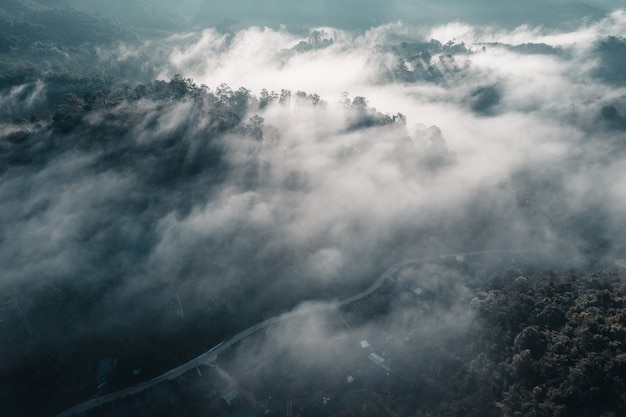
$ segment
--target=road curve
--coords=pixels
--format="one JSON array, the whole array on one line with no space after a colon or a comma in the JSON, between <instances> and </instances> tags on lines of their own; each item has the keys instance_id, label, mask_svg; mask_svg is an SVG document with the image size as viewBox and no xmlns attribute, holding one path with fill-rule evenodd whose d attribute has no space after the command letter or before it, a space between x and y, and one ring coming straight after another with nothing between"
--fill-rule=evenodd
<instances>
[{"instance_id":1,"label":"road curve","mask_svg":"<svg viewBox=\"0 0 626 417\"><path fill-rule=\"evenodd\" d=\"M423 261L414 259L400 262L395 264L389 268L365 290L355 295L335 303L328 303L312 305L308 307L269 318L242 331L229 339L218 344L190 361L168 371L161 375L132 387L89 400L68 409L56 415L56 417L70 417L87 411L91 409L116 400L137 394L153 386L162 382L175 379L197 366L215 361L220 353L228 349L235 344L266 327L301 315L333 309L339 306L344 306L367 297L379 289L386 279L391 279L394 272L407 265ZM470 252L441 255L438 259L456 259L460 257L485 254L512 253L529 253L534 252L527 250L496 250L492 251Z\"/></svg>"}]
</instances>

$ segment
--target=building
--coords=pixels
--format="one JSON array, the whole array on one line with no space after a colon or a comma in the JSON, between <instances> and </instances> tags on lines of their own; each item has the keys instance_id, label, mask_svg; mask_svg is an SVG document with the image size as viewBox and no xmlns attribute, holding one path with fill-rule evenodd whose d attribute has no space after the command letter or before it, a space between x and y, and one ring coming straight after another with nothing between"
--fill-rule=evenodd
<instances>
[{"instance_id":1,"label":"building","mask_svg":"<svg viewBox=\"0 0 626 417\"><path fill-rule=\"evenodd\" d=\"M381 366L385 360L385 359L375 353L371 353L368 355L368 359L372 362L378 366Z\"/></svg>"},{"instance_id":2,"label":"building","mask_svg":"<svg viewBox=\"0 0 626 417\"><path fill-rule=\"evenodd\" d=\"M238 398L239 394L238 390L235 388L231 388L222 395L222 398L224 401L228 406L232 406L236 400Z\"/></svg>"}]
</instances>

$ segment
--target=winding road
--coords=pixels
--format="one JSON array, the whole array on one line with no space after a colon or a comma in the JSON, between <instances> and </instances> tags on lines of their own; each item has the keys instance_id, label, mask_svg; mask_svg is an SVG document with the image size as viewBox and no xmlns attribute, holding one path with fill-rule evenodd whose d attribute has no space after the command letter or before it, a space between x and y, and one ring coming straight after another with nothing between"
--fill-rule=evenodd
<instances>
[{"instance_id":1,"label":"winding road","mask_svg":"<svg viewBox=\"0 0 626 417\"><path fill-rule=\"evenodd\" d=\"M303 315L328 310L347 305L367 297L379 289L386 279L392 279L394 273L407 265L425 261L414 259L400 262L390 267L375 281L365 290L353 296L337 302L313 305L273 317L256 324L242 331L231 338L218 344L195 358L161 375L132 387L91 399L66 410L56 415L56 417L69 417L83 413L91 409L113 401L137 394L159 383L175 379L192 369L203 364L209 364L217 360L219 354L251 335L271 325ZM465 256L495 254L512 254L533 253L533 251L525 250L496 250L492 251L470 252L438 256L440 260L453 259L462 260Z\"/></svg>"}]
</instances>

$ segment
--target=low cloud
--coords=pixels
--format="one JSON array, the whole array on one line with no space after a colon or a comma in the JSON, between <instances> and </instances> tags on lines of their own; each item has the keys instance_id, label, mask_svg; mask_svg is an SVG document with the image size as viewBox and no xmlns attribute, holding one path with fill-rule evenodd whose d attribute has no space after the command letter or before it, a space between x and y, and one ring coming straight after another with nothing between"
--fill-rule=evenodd
<instances>
[{"instance_id":1,"label":"low cloud","mask_svg":"<svg viewBox=\"0 0 626 417\"><path fill-rule=\"evenodd\" d=\"M39 80L35 82L24 84L12 87L0 92L0 112L5 117L24 115L39 109L39 107L45 104L46 98L45 84Z\"/></svg>"},{"instance_id":2,"label":"low cloud","mask_svg":"<svg viewBox=\"0 0 626 417\"><path fill-rule=\"evenodd\" d=\"M163 333L190 331L184 323L203 323L197 333L226 335L269 316L294 309L305 300L328 302L357 293L397 261L435 255L497 249L531 249L543 253L561 267L606 265L623 255L626 201L619 179L625 176L623 135L626 117L626 85L605 51L623 47L626 13L619 11L570 31L530 27L507 30L457 23L426 29L395 22L357 33L322 26L305 34L284 28L250 27L230 33L213 29L170 36L163 43L119 44L117 53L97 55L116 69L142 61L133 84L81 96L71 95L53 116L39 120L3 123L0 133L1 182L0 293L32 295L38 301L26 315L32 326L20 332L16 310L3 310L15 336L7 349L13 356L34 337L52 343L124 332L138 323L160 322ZM439 266L427 265L406 275L433 277L423 284L424 290L448 292L453 302L441 306L422 331L436 331L439 318L451 334L463 331L470 319L468 287L462 275ZM269 330L264 344L257 345L259 356L285 351L295 355L315 354L304 348L311 338L339 341L382 328L350 330L329 328L329 317L309 315L300 329L289 321ZM41 81L2 91L2 111L22 115L44 102L48 85ZM414 328L423 310L405 305L391 307L387 319ZM43 319L37 305L60 307L53 324ZM48 296L50 287L90 302L82 303ZM159 73L154 84L140 78Z\"/></svg>"},{"instance_id":3,"label":"low cloud","mask_svg":"<svg viewBox=\"0 0 626 417\"><path fill-rule=\"evenodd\" d=\"M252 27L229 35L210 29L198 33L172 37L161 46L145 45L170 59L161 72L165 78L177 72L219 90L222 83L245 86L253 91L291 89L290 101L241 111L243 121L258 113L262 142L235 131L219 138L228 169L221 185L206 196L192 187L172 197L184 200L193 192L193 201L154 207L144 274L171 277L191 274L224 275L224 285L257 269L259 264L270 265L279 254L286 253L279 265L266 271L281 283L295 274L308 281L362 280L362 272L384 268L379 259L410 257L422 251L454 251L458 248L510 245L514 247L543 246L560 251L572 243L569 229L547 212L546 200L520 196L529 172L546 172L563 199L563 216L575 216L602 201L620 201L617 188L608 186L598 196L598 185L582 181L588 164L595 164L600 155L616 151L609 142L613 133L598 122L602 107L623 97L623 92L594 77L594 66L587 61L599 41L625 24L622 12L615 12L603 20L568 33L521 27L509 33L460 24L434 28L428 35L399 23L373 29L360 35L328 28L318 29L305 38L287 31ZM123 136L141 147L168 147L170 138L184 132L185 146L178 158L192 162L203 145L202 134L216 119L201 117L191 101L164 107L146 100L134 128ZM52 190L44 216L37 219L39 233L46 233L46 224L61 229L54 235L62 253L72 247L77 232L69 233L69 224L82 223L87 212L96 215L98 204L86 208L81 197L77 206L64 196L80 196L80 181L67 194L61 185L36 187ZM124 174L105 172L84 177L70 171L67 175L87 184L84 190L99 188L100 199L123 200L131 188L141 200L148 198L132 169ZM351 130L356 120L364 126L360 97L367 97L368 112L404 113L408 129L398 123ZM397 77L396 68L403 61L412 72L418 70L408 50L427 51L418 58L437 76L421 82L419 72L411 83ZM561 50L560 54L520 53L510 46L542 44ZM328 104L316 107L297 100L296 90L319 93ZM604 172L621 172L618 160L594 168L596 180L604 182ZM602 256L609 255L623 244L616 234ZM106 123L107 111L91 114L93 125ZM125 44L118 55L122 60L138 55ZM22 105L32 101L45 88L39 83ZM150 166L149 170L163 170L161 181L168 181L166 166ZM395 38L414 48L392 49ZM15 240L10 253L18 249L27 233ZM67 227L51 220L58 217L68 219ZM170 207L187 204L184 215ZM58 169L55 160L41 172ZM125 212L127 202L111 205ZM532 209L519 201L532 201ZM601 214L619 211L612 207Z\"/></svg>"}]
</instances>

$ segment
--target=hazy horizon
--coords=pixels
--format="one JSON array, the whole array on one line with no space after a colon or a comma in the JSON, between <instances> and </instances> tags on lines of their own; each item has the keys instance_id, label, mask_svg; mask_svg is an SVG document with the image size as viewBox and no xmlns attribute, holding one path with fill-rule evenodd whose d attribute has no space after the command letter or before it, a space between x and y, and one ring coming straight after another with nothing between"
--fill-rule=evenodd
<instances>
[{"instance_id":1,"label":"hazy horizon","mask_svg":"<svg viewBox=\"0 0 626 417\"><path fill-rule=\"evenodd\" d=\"M389 1L375 0L351 0L306 2L290 0L269 0L261 3L251 0L234 2L223 0L204 1L200 0L126 2L115 0L106 3L90 0L44 0L39 3L56 7L70 6L79 9L97 12L124 21L130 21L137 25L143 21L156 27L159 22L153 18L159 13L172 17L172 21L179 18L181 24L190 24L197 29L222 24L229 21L239 22L244 25L282 25L307 27L332 26L341 29L363 30L389 23L402 22L406 24L431 25L455 21L508 28L523 25L553 27L572 27L584 19L596 19L624 5L616 0L592 0L573 2L558 0L520 2L483 0L470 3L458 0L444 0L435 2L400 0Z\"/></svg>"}]
</instances>

